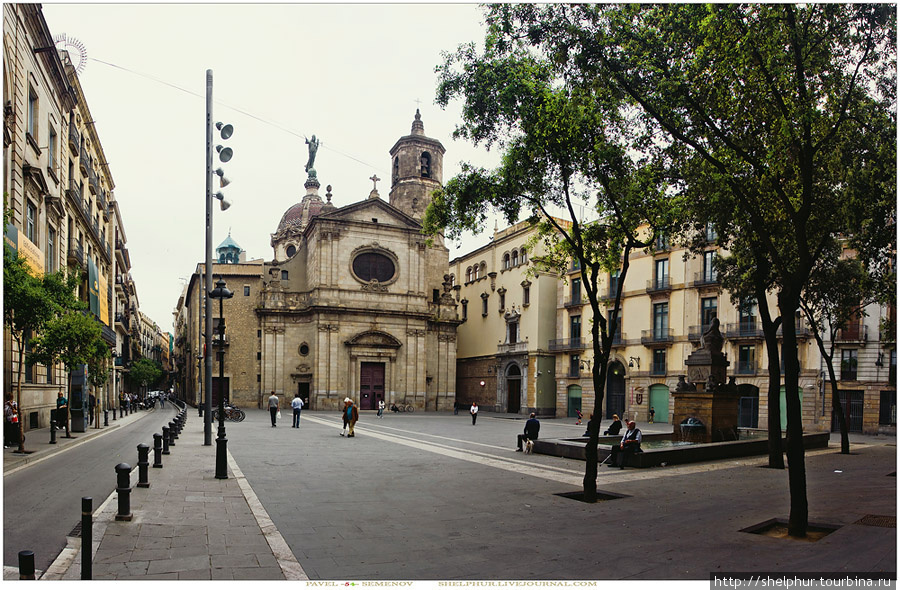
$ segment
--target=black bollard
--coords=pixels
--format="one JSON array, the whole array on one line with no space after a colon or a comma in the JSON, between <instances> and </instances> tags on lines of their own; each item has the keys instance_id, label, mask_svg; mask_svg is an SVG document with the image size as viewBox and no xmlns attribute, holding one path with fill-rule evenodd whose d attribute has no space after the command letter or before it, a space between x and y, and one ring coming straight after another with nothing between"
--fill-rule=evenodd
<instances>
[{"instance_id":1,"label":"black bollard","mask_svg":"<svg viewBox=\"0 0 900 590\"><path fill-rule=\"evenodd\" d=\"M169 422L169 430L170 442L169 440L170 447L176 445L175 441L177 438L177 434L175 428L174 422Z\"/></svg>"},{"instance_id":2,"label":"black bollard","mask_svg":"<svg viewBox=\"0 0 900 590\"><path fill-rule=\"evenodd\" d=\"M81 575L82 580L92 580L92 497L82 497L82 552Z\"/></svg>"},{"instance_id":3,"label":"black bollard","mask_svg":"<svg viewBox=\"0 0 900 590\"><path fill-rule=\"evenodd\" d=\"M161 455L162 453L162 435L158 433L153 435L154 443L154 461L153 468L161 468L163 467Z\"/></svg>"},{"instance_id":4,"label":"black bollard","mask_svg":"<svg viewBox=\"0 0 900 590\"><path fill-rule=\"evenodd\" d=\"M56 424L55 420L51 420L50 423L50 443L48 444L57 444L56 437Z\"/></svg>"},{"instance_id":5,"label":"black bollard","mask_svg":"<svg viewBox=\"0 0 900 590\"><path fill-rule=\"evenodd\" d=\"M18 552L19 568L19 580L35 580L35 574L34 555L33 551L27 550Z\"/></svg>"},{"instance_id":6,"label":"black bollard","mask_svg":"<svg viewBox=\"0 0 900 590\"><path fill-rule=\"evenodd\" d=\"M131 521L133 516L130 510L130 495L131 491L130 482L130 478L131 466L125 463L120 463L115 468L117 476L118 512L114 519L118 521Z\"/></svg>"},{"instance_id":7,"label":"black bollard","mask_svg":"<svg viewBox=\"0 0 900 590\"><path fill-rule=\"evenodd\" d=\"M162 426L162 439L163 447L162 454L166 455L170 454L169 447L170 441L169 426Z\"/></svg>"},{"instance_id":8,"label":"black bollard","mask_svg":"<svg viewBox=\"0 0 900 590\"><path fill-rule=\"evenodd\" d=\"M149 449L148 445L142 443L137 445L138 455L138 462L139 478L137 487L142 488L149 488L150 485L148 477L149 459Z\"/></svg>"},{"instance_id":9,"label":"black bollard","mask_svg":"<svg viewBox=\"0 0 900 590\"><path fill-rule=\"evenodd\" d=\"M117 417L116 409L114 406L112 410L113 414L113 420L116 421Z\"/></svg>"},{"instance_id":10,"label":"black bollard","mask_svg":"<svg viewBox=\"0 0 900 590\"><path fill-rule=\"evenodd\" d=\"M109 423L109 419L108 410L104 410L104 427L108 427Z\"/></svg>"}]
</instances>

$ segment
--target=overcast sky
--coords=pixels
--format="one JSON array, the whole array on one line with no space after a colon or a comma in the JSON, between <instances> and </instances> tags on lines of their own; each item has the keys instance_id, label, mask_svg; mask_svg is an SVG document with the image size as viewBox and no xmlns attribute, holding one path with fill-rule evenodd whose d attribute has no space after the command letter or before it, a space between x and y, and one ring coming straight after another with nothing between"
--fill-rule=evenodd
<instances>
[{"instance_id":1,"label":"overcast sky","mask_svg":"<svg viewBox=\"0 0 900 590\"><path fill-rule=\"evenodd\" d=\"M84 45L88 58L80 79L107 158L123 220L141 310L166 331L172 331L172 313L186 279L205 255L205 81L207 68L214 74L214 119L233 123L236 132L228 143L236 155L224 168L232 183L224 191L233 204L226 213L214 208L214 248L231 232L232 238L253 258L273 259L270 238L285 210L305 195L306 138L315 134L321 143L315 164L324 200L325 185L333 185L333 202L338 208L366 198L372 187L371 175L390 179L390 149L399 137L409 134L416 107L420 108L426 133L445 145L444 182L457 173L462 160L493 168L498 155L450 138L459 116L459 102L444 111L433 103L441 51L453 51L460 43L483 40L482 12L475 4L190 4L43 4L43 10L52 34L73 37ZM451 259L486 242L490 232L449 245ZM378 192L387 201L390 180L381 180Z\"/></svg>"}]
</instances>

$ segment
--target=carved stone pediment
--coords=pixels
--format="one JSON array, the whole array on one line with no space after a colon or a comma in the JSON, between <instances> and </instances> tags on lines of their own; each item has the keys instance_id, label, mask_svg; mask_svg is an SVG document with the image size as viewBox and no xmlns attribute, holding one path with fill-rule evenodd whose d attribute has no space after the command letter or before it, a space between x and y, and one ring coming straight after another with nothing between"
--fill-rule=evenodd
<instances>
[{"instance_id":1,"label":"carved stone pediment","mask_svg":"<svg viewBox=\"0 0 900 590\"><path fill-rule=\"evenodd\" d=\"M344 343L348 346L365 346L379 348L400 348L403 344L392 335L385 332L373 330L369 330L358 334Z\"/></svg>"}]
</instances>

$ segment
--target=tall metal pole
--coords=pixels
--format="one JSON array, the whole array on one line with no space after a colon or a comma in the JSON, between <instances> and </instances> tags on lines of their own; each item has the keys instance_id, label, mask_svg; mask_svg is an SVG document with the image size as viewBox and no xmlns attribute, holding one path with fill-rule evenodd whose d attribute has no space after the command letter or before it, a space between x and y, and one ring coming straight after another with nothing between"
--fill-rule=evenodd
<instances>
[{"instance_id":1,"label":"tall metal pole","mask_svg":"<svg viewBox=\"0 0 900 590\"><path fill-rule=\"evenodd\" d=\"M206 240L204 300L205 304L205 336L204 365L205 369L204 382L205 397L204 414L204 446L212 446L211 394L212 380L212 309L210 303L210 293L212 289L212 160L213 147L212 143L213 133L212 113L213 73L209 68L206 72Z\"/></svg>"},{"instance_id":2,"label":"tall metal pole","mask_svg":"<svg viewBox=\"0 0 900 590\"><path fill-rule=\"evenodd\" d=\"M224 282L221 277L217 285L219 300L219 348L218 352L219 372L219 377L218 426L216 445L216 462L215 479L228 479L227 468L227 441L224 420L225 413L224 406L224 398L225 394L224 385L225 330L225 325L223 311L223 303L226 291Z\"/></svg>"}]
</instances>

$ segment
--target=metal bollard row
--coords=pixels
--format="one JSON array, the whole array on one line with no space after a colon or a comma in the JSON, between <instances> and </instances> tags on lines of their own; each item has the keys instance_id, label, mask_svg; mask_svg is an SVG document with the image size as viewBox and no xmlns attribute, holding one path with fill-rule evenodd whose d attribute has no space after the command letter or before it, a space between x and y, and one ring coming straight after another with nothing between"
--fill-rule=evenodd
<instances>
[{"instance_id":1,"label":"metal bollard row","mask_svg":"<svg viewBox=\"0 0 900 590\"><path fill-rule=\"evenodd\" d=\"M120 463L115 468L117 476L118 511L115 517L116 521L131 521L133 517L130 508L130 496L131 492L130 479L131 466L125 463Z\"/></svg>"},{"instance_id":2,"label":"metal bollard row","mask_svg":"<svg viewBox=\"0 0 900 590\"><path fill-rule=\"evenodd\" d=\"M92 580L92 515L93 511L92 506L92 497L82 497L82 549L81 580Z\"/></svg>"}]
</instances>

